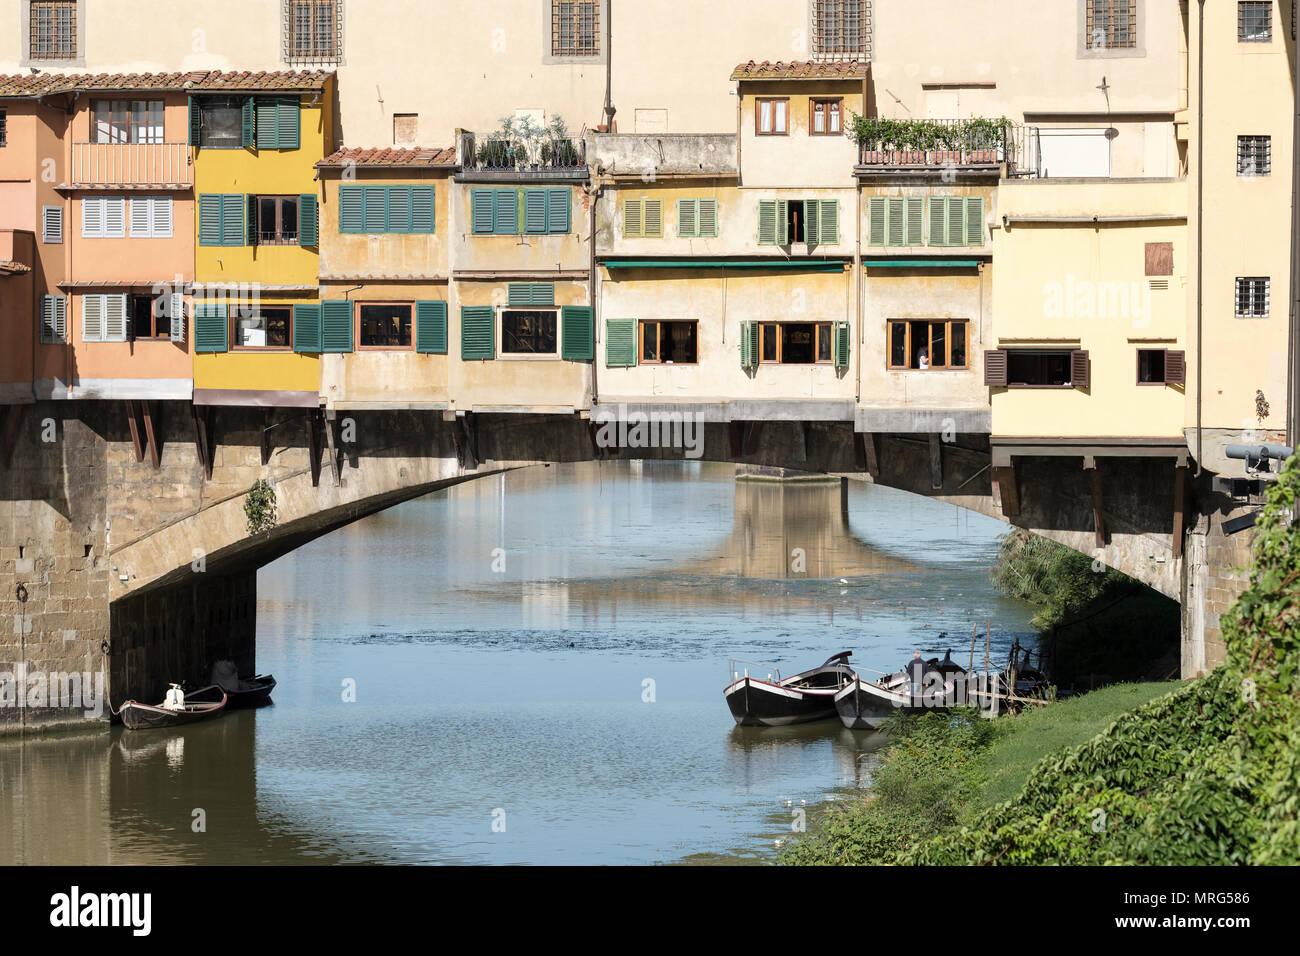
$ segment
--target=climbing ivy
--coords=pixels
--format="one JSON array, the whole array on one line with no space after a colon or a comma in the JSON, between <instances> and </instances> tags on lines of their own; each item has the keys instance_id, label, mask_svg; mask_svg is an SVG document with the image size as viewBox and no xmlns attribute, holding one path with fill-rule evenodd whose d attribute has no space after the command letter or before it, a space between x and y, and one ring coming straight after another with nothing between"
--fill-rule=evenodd
<instances>
[{"instance_id":1,"label":"climbing ivy","mask_svg":"<svg viewBox=\"0 0 1300 956\"><path fill-rule=\"evenodd\" d=\"M247 530L250 535L256 535L273 529L277 523L275 491L265 479L259 479L251 487L245 496L244 509L247 519Z\"/></svg>"}]
</instances>

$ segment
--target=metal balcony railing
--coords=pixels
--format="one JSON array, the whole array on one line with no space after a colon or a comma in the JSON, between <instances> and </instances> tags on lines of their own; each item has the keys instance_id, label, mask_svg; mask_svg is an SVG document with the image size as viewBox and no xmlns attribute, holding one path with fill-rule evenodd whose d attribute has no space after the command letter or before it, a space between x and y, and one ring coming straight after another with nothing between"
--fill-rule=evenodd
<instances>
[{"instance_id":1,"label":"metal balcony railing","mask_svg":"<svg viewBox=\"0 0 1300 956\"><path fill-rule=\"evenodd\" d=\"M126 144L73 143L70 185L75 187L108 188L148 188L192 186L195 180L190 146L184 143Z\"/></svg>"},{"instance_id":2,"label":"metal balcony railing","mask_svg":"<svg viewBox=\"0 0 1300 956\"><path fill-rule=\"evenodd\" d=\"M924 147L917 141L899 143L889 142L860 142L858 163L860 167L921 170L940 169L951 166L994 169L1006 164L1008 176L1034 175L1037 167L1037 150L1031 129L1011 122L973 125L969 120L936 119L926 121L913 131L918 140L923 136L926 141Z\"/></svg>"},{"instance_id":3,"label":"metal balcony railing","mask_svg":"<svg viewBox=\"0 0 1300 956\"><path fill-rule=\"evenodd\" d=\"M514 171L519 172L580 170L586 167L585 142L569 139L547 140L538 144L534 144L496 139L487 139L477 144L471 161L465 163L465 168L488 171Z\"/></svg>"}]
</instances>

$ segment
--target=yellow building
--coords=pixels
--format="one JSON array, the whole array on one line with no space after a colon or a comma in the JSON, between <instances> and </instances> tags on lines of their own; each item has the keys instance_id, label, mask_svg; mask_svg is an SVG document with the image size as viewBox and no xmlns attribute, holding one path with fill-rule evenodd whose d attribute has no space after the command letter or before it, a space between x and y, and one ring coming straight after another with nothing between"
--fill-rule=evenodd
<instances>
[{"instance_id":1,"label":"yellow building","mask_svg":"<svg viewBox=\"0 0 1300 956\"><path fill-rule=\"evenodd\" d=\"M232 74L226 87L192 93L189 106L190 142L195 149L195 188L196 218L194 337L194 404L319 407L320 353L337 347L323 321L318 291L319 193L315 165L334 149L334 74L323 72Z\"/></svg>"}]
</instances>

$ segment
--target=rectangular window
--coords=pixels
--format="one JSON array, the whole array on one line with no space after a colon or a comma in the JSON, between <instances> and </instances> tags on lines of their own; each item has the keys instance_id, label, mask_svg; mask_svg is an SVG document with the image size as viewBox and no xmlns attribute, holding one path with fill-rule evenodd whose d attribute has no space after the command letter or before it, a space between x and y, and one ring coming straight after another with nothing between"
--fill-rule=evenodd
<instances>
[{"instance_id":1,"label":"rectangular window","mask_svg":"<svg viewBox=\"0 0 1300 956\"><path fill-rule=\"evenodd\" d=\"M7 145L7 115L5 110L0 109L0 147L3 147Z\"/></svg>"},{"instance_id":2,"label":"rectangular window","mask_svg":"<svg viewBox=\"0 0 1300 956\"><path fill-rule=\"evenodd\" d=\"M870 51L870 0L814 0L813 19L813 49L816 56L851 59L864 58Z\"/></svg>"},{"instance_id":3,"label":"rectangular window","mask_svg":"<svg viewBox=\"0 0 1300 956\"><path fill-rule=\"evenodd\" d=\"M627 199L624 203L624 238L662 238L662 199Z\"/></svg>"},{"instance_id":4,"label":"rectangular window","mask_svg":"<svg viewBox=\"0 0 1300 956\"><path fill-rule=\"evenodd\" d=\"M889 349L888 364L889 369L907 370L964 369L968 366L968 320L890 320L888 332Z\"/></svg>"},{"instance_id":5,"label":"rectangular window","mask_svg":"<svg viewBox=\"0 0 1300 956\"><path fill-rule=\"evenodd\" d=\"M168 306L169 296L164 295L157 297L142 295L130 295L128 306L131 333L130 337L135 340L161 339L171 340L171 324Z\"/></svg>"},{"instance_id":6,"label":"rectangular window","mask_svg":"<svg viewBox=\"0 0 1300 956\"><path fill-rule=\"evenodd\" d=\"M256 204L258 244L275 245L295 245L299 243L299 196L258 196L253 198Z\"/></svg>"},{"instance_id":7,"label":"rectangular window","mask_svg":"<svg viewBox=\"0 0 1300 956\"><path fill-rule=\"evenodd\" d=\"M83 238L126 238L126 201L124 197L84 197L82 201L81 209L82 227L81 233Z\"/></svg>"},{"instance_id":8,"label":"rectangular window","mask_svg":"<svg viewBox=\"0 0 1300 956\"><path fill-rule=\"evenodd\" d=\"M1258 135L1238 136L1237 161L1238 175L1243 177L1264 176L1271 174L1271 137Z\"/></svg>"},{"instance_id":9,"label":"rectangular window","mask_svg":"<svg viewBox=\"0 0 1300 956\"><path fill-rule=\"evenodd\" d=\"M130 301L132 297L125 293L112 294L86 294L81 296L82 310L82 340L86 342L123 342L127 340L128 332L128 314Z\"/></svg>"},{"instance_id":10,"label":"rectangular window","mask_svg":"<svg viewBox=\"0 0 1300 956\"><path fill-rule=\"evenodd\" d=\"M760 352L761 362L775 364L830 364L833 359L833 344L832 323L808 323L782 322L778 323L765 323L760 326Z\"/></svg>"},{"instance_id":11,"label":"rectangular window","mask_svg":"<svg viewBox=\"0 0 1300 956\"><path fill-rule=\"evenodd\" d=\"M359 305L360 347L398 349L409 349L412 344L412 319L413 307L411 303L363 303Z\"/></svg>"},{"instance_id":12,"label":"rectangular window","mask_svg":"<svg viewBox=\"0 0 1300 956\"><path fill-rule=\"evenodd\" d=\"M46 295L41 297L41 305L39 339L40 344L64 344L67 340L66 320L67 308L67 297L60 295Z\"/></svg>"},{"instance_id":13,"label":"rectangular window","mask_svg":"<svg viewBox=\"0 0 1300 956\"><path fill-rule=\"evenodd\" d=\"M1072 387L1072 349L1012 349L1007 351L1007 386L1029 386Z\"/></svg>"},{"instance_id":14,"label":"rectangular window","mask_svg":"<svg viewBox=\"0 0 1300 956\"><path fill-rule=\"evenodd\" d=\"M929 197L929 233L928 246L983 246L986 241L983 197Z\"/></svg>"},{"instance_id":15,"label":"rectangular window","mask_svg":"<svg viewBox=\"0 0 1300 956\"><path fill-rule=\"evenodd\" d=\"M59 206L43 206L42 211L42 242L48 244L61 244L63 240L63 209Z\"/></svg>"},{"instance_id":16,"label":"rectangular window","mask_svg":"<svg viewBox=\"0 0 1300 956\"><path fill-rule=\"evenodd\" d=\"M1142 385L1183 385L1185 381L1185 352L1180 350L1154 349L1137 349L1137 384Z\"/></svg>"},{"instance_id":17,"label":"rectangular window","mask_svg":"<svg viewBox=\"0 0 1300 956\"><path fill-rule=\"evenodd\" d=\"M838 244L839 240L839 200L760 200L758 204L758 241L760 245L789 245L793 243L805 243L810 246Z\"/></svg>"},{"instance_id":18,"label":"rectangular window","mask_svg":"<svg viewBox=\"0 0 1300 956\"><path fill-rule=\"evenodd\" d=\"M1085 46L1088 50L1132 49L1137 47L1137 0L1086 0Z\"/></svg>"},{"instance_id":19,"label":"rectangular window","mask_svg":"<svg viewBox=\"0 0 1300 956\"><path fill-rule=\"evenodd\" d=\"M241 316L234 320L234 348L247 349L287 349L291 347L292 337L292 309L288 307L261 307L253 316Z\"/></svg>"},{"instance_id":20,"label":"rectangular window","mask_svg":"<svg viewBox=\"0 0 1300 956\"><path fill-rule=\"evenodd\" d=\"M392 233L433 233L435 229L435 186L354 186L348 185L339 188L339 224L341 233L371 234Z\"/></svg>"},{"instance_id":21,"label":"rectangular window","mask_svg":"<svg viewBox=\"0 0 1300 956\"><path fill-rule=\"evenodd\" d=\"M245 99L236 97L198 97L199 146L204 148L239 149L245 145L244 124Z\"/></svg>"},{"instance_id":22,"label":"rectangular window","mask_svg":"<svg viewBox=\"0 0 1300 956\"><path fill-rule=\"evenodd\" d=\"M474 189L471 195L471 218L473 235L568 234L571 228L571 191L568 187L543 189Z\"/></svg>"},{"instance_id":23,"label":"rectangular window","mask_svg":"<svg viewBox=\"0 0 1300 956\"><path fill-rule=\"evenodd\" d=\"M341 53L342 12L340 0L285 0L284 12L285 20L285 59L292 63L338 63Z\"/></svg>"},{"instance_id":24,"label":"rectangular window","mask_svg":"<svg viewBox=\"0 0 1300 956\"><path fill-rule=\"evenodd\" d=\"M810 135L838 135L842 133L842 99L810 99L810 118L809 131Z\"/></svg>"},{"instance_id":25,"label":"rectangular window","mask_svg":"<svg viewBox=\"0 0 1300 956\"><path fill-rule=\"evenodd\" d=\"M29 57L34 60L76 59L77 55L77 0L32 0L30 7Z\"/></svg>"},{"instance_id":26,"label":"rectangular window","mask_svg":"<svg viewBox=\"0 0 1300 956\"><path fill-rule=\"evenodd\" d=\"M647 320L641 322L641 341L640 362L644 364L698 364L698 323L694 321L669 321Z\"/></svg>"},{"instance_id":27,"label":"rectangular window","mask_svg":"<svg viewBox=\"0 0 1300 956\"><path fill-rule=\"evenodd\" d=\"M1238 277L1236 281L1236 318L1261 318L1269 316L1270 301L1270 280L1266 277Z\"/></svg>"},{"instance_id":28,"label":"rectangular window","mask_svg":"<svg viewBox=\"0 0 1300 956\"><path fill-rule=\"evenodd\" d=\"M713 199L680 199L678 203L678 236L686 238L712 238L718 236L717 200Z\"/></svg>"},{"instance_id":29,"label":"rectangular window","mask_svg":"<svg viewBox=\"0 0 1300 956\"><path fill-rule=\"evenodd\" d=\"M130 201L130 234L132 238L173 238L173 197L133 197Z\"/></svg>"},{"instance_id":30,"label":"rectangular window","mask_svg":"<svg viewBox=\"0 0 1300 956\"><path fill-rule=\"evenodd\" d=\"M164 142L164 102L160 100L94 100L92 107L92 142L98 144L160 144Z\"/></svg>"},{"instance_id":31,"label":"rectangular window","mask_svg":"<svg viewBox=\"0 0 1300 956\"><path fill-rule=\"evenodd\" d=\"M248 222L246 206L249 197L241 194L200 194L198 206L198 224L199 244L203 246L245 246L248 242Z\"/></svg>"},{"instance_id":32,"label":"rectangular window","mask_svg":"<svg viewBox=\"0 0 1300 956\"><path fill-rule=\"evenodd\" d=\"M756 135L788 135L789 100L785 98L758 98L755 103Z\"/></svg>"},{"instance_id":33,"label":"rectangular window","mask_svg":"<svg viewBox=\"0 0 1300 956\"><path fill-rule=\"evenodd\" d=\"M557 315L556 311L539 310L535 311L503 311L501 319L501 354L555 355L557 351L558 341L558 330Z\"/></svg>"},{"instance_id":34,"label":"rectangular window","mask_svg":"<svg viewBox=\"0 0 1300 956\"><path fill-rule=\"evenodd\" d=\"M596 0L552 0L552 56L598 56L600 52L600 3Z\"/></svg>"},{"instance_id":35,"label":"rectangular window","mask_svg":"<svg viewBox=\"0 0 1300 956\"><path fill-rule=\"evenodd\" d=\"M1272 38L1272 0L1249 0L1249 2L1238 2L1238 42L1270 42Z\"/></svg>"}]
</instances>

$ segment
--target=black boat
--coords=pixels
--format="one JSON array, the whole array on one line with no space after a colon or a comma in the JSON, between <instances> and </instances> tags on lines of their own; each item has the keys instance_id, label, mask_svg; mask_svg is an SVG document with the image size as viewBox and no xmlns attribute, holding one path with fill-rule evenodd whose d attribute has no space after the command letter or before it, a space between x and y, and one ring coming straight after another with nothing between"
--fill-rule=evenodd
<instances>
[{"instance_id":1,"label":"black boat","mask_svg":"<svg viewBox=\"0 0 1300 956\"><path fill-rule=\"evenodd\" d=\"M847 662L853 652L847 651L832 656L820 666L784 679L775 670L764 679L751 677L747 668L742 675L733 660L731 670L733 682L724 689L724 695L737 725L745 726L783 726L835 717L834 697L837 691L857 676Z\"/></svg>"},{"instance_id":2,"label":"black boat","mask_svg":"<svg viewBox=\"0 0 1300 956\"><path fill-rule=\"evenodd\" d=\"M227 705L229 709L251 708L263 706L271 702L270 695L277 683L272 675L261 675L248 679L240 679L234 661L219 661L213 666L211 677L212 684L220 687L226 692L228 700Z\"/></svg>"},{"instance_id":3,"label":"black boat","mask_svg":"<svg viewBox=\"0 0 1300 956\"><path fill-rule=\"evenodd\" d=\"M123 704L119 712L124 725L129 730L152 729L183 726L216 716L223 712L227 704L227 695L220 687L212 685L184 695L181 701L178 687L172 685L177 694L168 693L169 700L161 705L149 705L130 700Z\"/></svg>"},{"instance_id":4,"label":"black boat","mask_svg":"<svg viewBox=\"0 0 1300 956\"><path fill-rule=\"evenodd\" d=\"M967 672L953 661L949 651L942 662L935 658L924 663L921 690L914 694L910 676L905 670L888 675L873 683L857 675L834 696L835 711L846 728L857 730L878 729L887 717L898 712L928 712L948 708L964 702Z\"/></svg>"}]
</instances>

